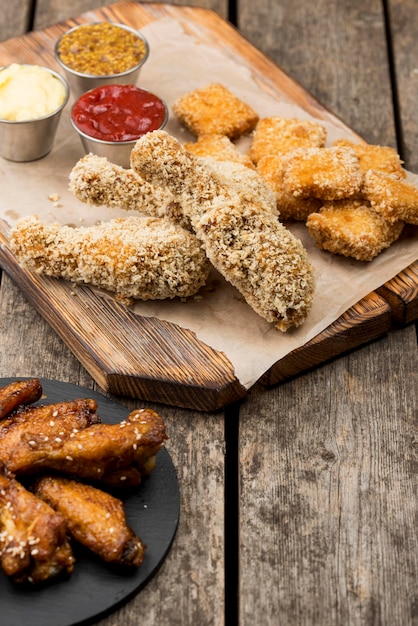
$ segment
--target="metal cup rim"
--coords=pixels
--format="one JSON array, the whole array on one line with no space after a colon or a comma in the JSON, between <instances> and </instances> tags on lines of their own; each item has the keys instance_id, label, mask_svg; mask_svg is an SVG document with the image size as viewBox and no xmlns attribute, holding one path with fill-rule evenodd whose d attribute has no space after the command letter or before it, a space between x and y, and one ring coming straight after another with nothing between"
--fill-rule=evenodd
<instances>
[{"instance_id":1,"label":"metal cup rim","mask_svg":"<svg viewBox=\"0 0 418 626\"><path fill-rule=\"evenodd\" d=\"M150 51L149 43L144 35L138 30L128 25L116 22L110 21L108 23L119 27L132 33L144 42L145 46L145 53L140 62L128 69L122 72L110 74L89 74L75 70L62 61L58 52L58 48L64 36L84 26L100 24L105 22L96 21L94 22L87 22L82 24L78 24L62 33L56 42L54 48L55 58L62 68L70 74L79 78L107 80L115 78L114 79L128 75L140 69L148 58Z\"/></svg>"},{"instance_id":2,"label":"metal cup rim","mask_svg":"<svg viewBox=\"0 0 418 626\"><path fill-rule=\"evenodd\" d=\"M45 120L56 115L63 110L68 102L70 95L70 88L65 78L55 71L48 67L39 64L23 63L19 63L19 65L27 67L38 67L50 73L61 82L65 89L65 97L62 103L55 110L48 114L40 117L25 119L27 120L9 120L0 117L0 123L14 125L32 123ZM0 67L0 72L6 69L15 64L9 64Z\"/></svg>"},{"instance_id":3,"label":"metal cup rim","mask_svg":"<svg viewBox=\"0 0 418 626\"><path fill-rule=\"evenodd\" d=\"M77 132L81 136L88 140L99 144L111 146L121 146L136 143L140 137L140 136L136 139L124 141L115 141L99 139L85 133L75 124L72 114L75 107L79 99L84 96L97 89L102 89L103 87L95 87L84 93L74 103L71 109L70 120L73 127ZM165 117L162 124L160 125L159 129L163 129L167 124L169 116L169 109L164 99L150 90L139 87L136 88L155 96L163 103L165 111ZM105 85L104 87L109 87L113 85Z\"/></svg>"}]
</instances>

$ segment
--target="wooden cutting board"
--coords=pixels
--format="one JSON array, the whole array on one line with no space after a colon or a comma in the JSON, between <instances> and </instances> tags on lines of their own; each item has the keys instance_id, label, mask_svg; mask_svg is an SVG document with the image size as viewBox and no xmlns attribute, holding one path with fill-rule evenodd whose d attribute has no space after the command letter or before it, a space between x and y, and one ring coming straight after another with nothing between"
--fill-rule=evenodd
<instances>
[{"instance_id":1,"label":"wooden cutting board","mask_svg":"<svg viewBox=\"0 0 418 626\"><path fill-rule=\"evenodd\" d=\"M112 394L153 401L205 411L214 411L245 397L248 392L236 377L231 363L225 354L201 342L191 331L158 319L138 316L116 301L102 298L89 289L81 287L83 297L74 298L72 286L64 282L37 276L21 268L8 248L7 226L0 222L0 265L22 290L27 298L63 340L103 390ZM105 19L128 23L139 29L160 18L170 17L179 21L185 30L204 43L218 46L219 50L238 59L250 68L268 93L272 93L298 105L316 117L348 130L344 124L216 14L210 10L161 4L140 4L126 0L85 14L77 18L0 44L2 64L20 61L54 64L53 50L56 39L64 31L76 23ZM269 387L385 334L395 324L406 324L418 319L418 262L415 262L386 284L360 301L320 334L273 365L260 381Z\"/></svg>"}]
</instances>

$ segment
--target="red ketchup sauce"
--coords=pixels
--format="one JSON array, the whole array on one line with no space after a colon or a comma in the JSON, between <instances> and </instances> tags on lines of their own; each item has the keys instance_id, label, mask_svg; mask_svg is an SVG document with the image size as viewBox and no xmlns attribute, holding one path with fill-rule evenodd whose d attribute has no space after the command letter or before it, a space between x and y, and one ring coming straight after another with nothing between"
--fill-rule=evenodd
<instances>
[{"instance_id":1,"label":"red ketchup sauce","mask_svg":"<svg viewBox=\"0 0 418 626\"><path fill-rule=\"evenodd\" d=\"M103 141L118 142L135 140L150 131L160 129L166 120L166 107L162 100L152 93L130 84L121 85L115 84L110 84L95 88L84 94L74 104L71 115L74 123L80 131L89 136Z\"/></svg>"}]
</instances>

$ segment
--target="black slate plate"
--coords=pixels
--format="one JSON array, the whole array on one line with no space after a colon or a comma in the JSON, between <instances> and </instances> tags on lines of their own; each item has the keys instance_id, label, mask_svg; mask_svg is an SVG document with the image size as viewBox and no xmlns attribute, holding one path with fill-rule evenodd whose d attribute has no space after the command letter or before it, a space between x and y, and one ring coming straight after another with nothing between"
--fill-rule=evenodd
<instances>
[{"instance_id":1,"label":"black slate plate","mask_svg":"<svg viewBox=\"0 0 418 626\"><path fill-rule=\"evenodd\" d=\"M169 550L177 530L180 500L177 476L169 452L164 448L158 453L156 469L131 493L123 497L128 523L147 546L146 554L143 564L132 573L123 572L102 562L83 548L74 550L77 561L73 574L67 580L57 580L42 588L19 588L0 572L0 623L9 626L21 626L25 624L32 626L71 626L94 623L122 605L145 586L161 565ZM128 417L129 409L100 394L85 388L58 381L41 379L45 397L39 402L46 404L83 397L95 398L98 403L98 412L103 422L116 423ZM17 379L12 378L0 378L0 388ZM142 619L138 613L138 624Z\"/></svg>"}]
</instances>

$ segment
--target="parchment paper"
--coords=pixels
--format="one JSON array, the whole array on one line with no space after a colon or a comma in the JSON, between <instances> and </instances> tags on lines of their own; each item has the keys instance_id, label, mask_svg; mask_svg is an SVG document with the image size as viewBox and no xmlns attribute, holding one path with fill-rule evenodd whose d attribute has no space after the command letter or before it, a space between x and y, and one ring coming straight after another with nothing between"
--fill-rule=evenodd
<instances>
[{"instance_id":1,"label":"parchment paper","mask_svg":"<svg viewBox=\"0 0 418 626\"><path fill-rule=\"evenodd\" d=\"M282 333L258 316L245 302L240 294L213 270L207 286L197 296L186 301L153 301L136 303L134 309L140 315L158 317L192 330L199 339L228 356L241 383L248 388L277 361L318 334L355 303L390 279L418 258L418 229L408 230L406 235L370 263L346 259L318 250L302 223L290 227L302 241L307 249L316 274L317 287L312 311L302 327ZM215 49L203 44L184 32L180 24L171 18L163 18L141 29L150 44L150 56L141 73L138 85L157 93L170 105L178 97L186 92L214 81L223 83L238 96L253 106L261 117L275 115L308 119L310 115L298 107L264 92L257 79L245 65ZM69 121L72 98L63 113L53 150L45 159L30 163L12 163L0 158L0 217L12 225L21 217L35 213L43 220L76 225L88 225L128 214L120 209L86 206L74 198L67 190L69 172L83 154L82 146ZM170 109L170 119L165 129L183 141L190 141L194 138L181 127ZM353 137L339 126L323 122L327 129L329 143L340 137ZM418 176L408 173L408 178L418 186ZM238 147L246 151L248 141L244 139Z\"/></svg>"}]
</instances>

